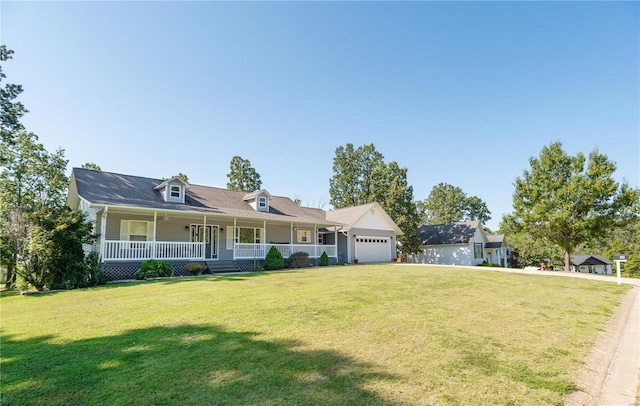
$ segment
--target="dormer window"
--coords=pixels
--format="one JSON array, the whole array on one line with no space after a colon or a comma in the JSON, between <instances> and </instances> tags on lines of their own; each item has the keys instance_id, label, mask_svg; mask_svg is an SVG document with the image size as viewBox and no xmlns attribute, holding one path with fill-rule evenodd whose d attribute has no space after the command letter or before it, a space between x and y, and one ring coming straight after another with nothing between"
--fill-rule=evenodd
<instances>
[{"instance_id":1,"label":"dormer window","mask_svg":"<svg viewBox=\"0 0 640 406\"><path fill-rule=\"evenodd\" d=\"M265 190L261 190L254 192L248 194L243 197L243 200L247 202L254 210L264 212L269 212L269 202L273 197Z\"/></svg>"},{"instance_id":2,"label":"dormer window","mask_svg":"<svg viewBox=\"0 0 640 406\"><path fill-rule=\"evenodd\" d=\"M189 189L191 186L181 178L176 176L170 179L164 181L154 188L158 190L163 197L164 201L174 203L180 203L185 204L185 199L186 189Z\"/></svg>"},{"instance_id":3,"label":"dormer window","mask_svg":"<svg viewBox=\"0 0 640 406\"><path fill-rule=\"evenodd\" d=\"M170 197L180 199L182 195L182 190L181 186L177 185L171 185L170 188Z\"/></svg>"}]
</instances>

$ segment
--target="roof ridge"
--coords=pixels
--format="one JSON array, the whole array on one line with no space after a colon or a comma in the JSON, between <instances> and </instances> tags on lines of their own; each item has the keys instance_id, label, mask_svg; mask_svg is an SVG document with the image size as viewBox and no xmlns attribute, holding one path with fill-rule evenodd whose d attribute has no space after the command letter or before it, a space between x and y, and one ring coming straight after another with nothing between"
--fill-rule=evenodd
<instances>
[{"instance_id":1,"label":"roof ridge","mask_svg":"<svg viewBox=\"0 0 640 406\"><path fill-rule=\"evenodd\" d=\"M109 171L91 169L79 167L75 167L71 169L73 170L83 170L95 172L108 174L126 177L130 177L142 179L152 180L156 180L161 182L164 180L160 179L143 176L127 174Z\"/></svg>"},{"instance_id":2,"label":"roof ridge","mask_svg":"<svg viewBox=\"0 0 640 406\"><path fill-rule=\"evenodd\" d=\"M101 171L85 168L79 167L75 167L71 170L83 170L108 174L125 177L143 179L161 182L163 182L166 180L145 176L127 174L116 172L100 170ZM215 189L219 190L232 192L237 193L256 193L254 192L249 192L232 190L227 188L216 186L212 186L188 182L193 188L193 186L211 189ZM284 199L294 200L287 196L274 195L269 192L273 197L286 198ZM266 190L265 188L260 190Z\"/></svg>"}]
</instances>

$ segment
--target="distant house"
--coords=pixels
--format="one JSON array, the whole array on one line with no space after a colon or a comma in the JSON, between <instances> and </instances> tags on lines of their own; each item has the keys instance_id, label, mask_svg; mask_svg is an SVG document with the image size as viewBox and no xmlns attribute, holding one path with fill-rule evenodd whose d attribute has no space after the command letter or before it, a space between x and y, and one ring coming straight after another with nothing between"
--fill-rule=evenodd
<instances>
[{"instance_id":1,"label":"distant house","mask_svg":"<svg viewBox=\"0 0 640 406\"><path fill-rule=\"evenodd\" d=\"M486 262L501 266L508 267L509 247L504 235L493 235L485 232L480 221L469 221L435 225L424 225L419 228L417 233L421 241L421 252L408 258L408 262L431 264L460 265L477 265Z\"/></svg>"},{"instance_id":2,"label":"distant house","mask_svg":"<svg viewBox=\"0 0 640 406\"><path fill-rule=\"evenodd\" d=\"M571 271L578 272L611 275L612 273L612 262L602 256L596 255L590 255L581 254L575 255L571 258Z\"/></svg>"},{"instance_id":3,"label":"distant house","mask_svg":"<svg viewBox=\"0 0 640 406\"><path fill-rule=\"evenodd\" d=\"M250 270L263 259L271 247L275 247L286 258L295 252L307 252L311 259L319 258L325 251L333 264L338 261L351 262L357 258L361 262L389 261L395 257L396 236L403 234L378 203L330 211L298 206L291 198L275 196L264 190L249 193L206 186L193 185L177 177L164 180L77 168L72 171L67 200L69 207L85 212L101 239L92 249L99 253L107 279L121 279L131 277L143 260L156 259L170 262L176 273L182 273L187 262L205 262L211 272Z\"/></svg>"}]
</instances>

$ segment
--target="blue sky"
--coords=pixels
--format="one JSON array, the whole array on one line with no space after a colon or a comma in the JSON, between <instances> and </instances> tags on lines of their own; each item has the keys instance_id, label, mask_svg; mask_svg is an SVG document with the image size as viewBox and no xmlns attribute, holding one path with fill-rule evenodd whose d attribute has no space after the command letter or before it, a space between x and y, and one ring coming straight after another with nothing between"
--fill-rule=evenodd
<instances>
[{"instance_id":1,"label":"blue sky","mask_svg":"<svg viewBox=\"0 0 640 406\"><path fill-rule=\"evenodd\" d=\"M559 140L569 154L597 149L618 164L616 178L640 187L640 15L638 2L34 2L0 2L1 42L15 51L14 59L3 66L8 82L23 84L21 100L31 112L22 119L28 130L35 132L48 150L65 149L70 168L92 161L107 171L161 178L184 172L192 183L225 187L231 158L236 154L250 160L269 193L297 198L312 206L329 201L328 185L336 148L351 143L357 146L373 143L386 159L409 169L408 177L417 200L425 199L438 182L449 183L485 201L494 217L487 225L496 230L503 214L512 211L513 184L544 146Z\"/></svg>"}]
</instances>

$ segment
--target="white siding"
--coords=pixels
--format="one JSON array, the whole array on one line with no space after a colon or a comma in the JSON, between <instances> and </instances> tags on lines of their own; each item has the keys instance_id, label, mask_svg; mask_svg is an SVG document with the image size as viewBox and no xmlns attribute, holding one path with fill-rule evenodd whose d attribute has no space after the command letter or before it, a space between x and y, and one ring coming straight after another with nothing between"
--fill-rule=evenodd
<instances>
[{"instance_id":1,"label":"white siding","mask_svg":"<svg viewBox=\"0 0 640 406\"><path fill-rule=\"evenodd\" d=\"M612 273L612 267L608 265L591 265L592 269L591 273L602 274L606 274L611 275ZM581 265L578 271L584 273L589 273L589 265Z\"/></svg>"},{"instance_id":2,"label":"white siding","mask_svg":"<svg viewBox=\"0 0 640 406\"><path fill-rule=\"evenodd\" d=\"M409 261L414 263L433 264L458 265L473 265L473 246L449 245L444 246L434 247L423 247L423 251L421 253L414 255L409 258Z\"/></svg>"},{"instance_id":3,"label":"white siding","mask_svg":"<svg viewBox=\"0 0 640 406\"><path fill-rule=\"evenodd\" d=\"M466 245L449 245L425 246L421 247L422 251L421 253L414 255L409 258L409 262L429 264L457 265L468 266L478 265L486 260L484 248L486 244L484 234L480 229L476 229L474 236L470 244ZM482 243L481 258L474 258L474 244Z\"/></svg>"},{"instance_id":4,"label":"white siding","mask_svg":"<svg viewBox=\"0 0 640 406\"><path fill-rule=\"evenodd\" d=\"M368 210L366 214L354 224L353 228L377 230L393 231L392 226L387 222L373 209Z\"/></svg>"}]
</instances>

